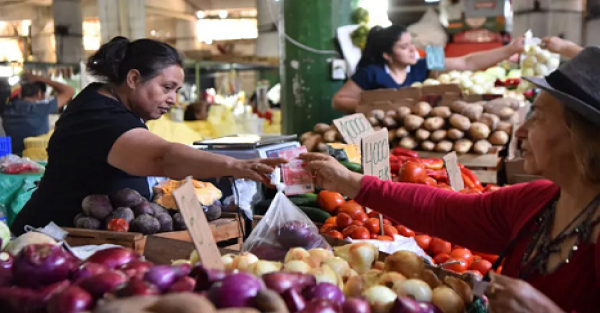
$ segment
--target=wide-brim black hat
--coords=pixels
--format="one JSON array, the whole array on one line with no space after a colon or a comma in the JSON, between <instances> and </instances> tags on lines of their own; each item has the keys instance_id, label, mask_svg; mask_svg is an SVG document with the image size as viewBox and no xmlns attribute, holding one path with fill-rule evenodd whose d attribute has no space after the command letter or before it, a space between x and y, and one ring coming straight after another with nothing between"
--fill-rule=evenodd
<instances>
[{"instance_id":1,"label":"wide-brim black hat","mask_svg":"<svg viewBox=\"0 0 600 313\"><path fill-rule=\"evenodd\" d=\"M592 46L584 49L571 60L563 64L555 71L545 77L522 77L526 80L552 95L565 105L579 113L585 118L600 126L600 47Z\"/></svg>"}]
</instances>

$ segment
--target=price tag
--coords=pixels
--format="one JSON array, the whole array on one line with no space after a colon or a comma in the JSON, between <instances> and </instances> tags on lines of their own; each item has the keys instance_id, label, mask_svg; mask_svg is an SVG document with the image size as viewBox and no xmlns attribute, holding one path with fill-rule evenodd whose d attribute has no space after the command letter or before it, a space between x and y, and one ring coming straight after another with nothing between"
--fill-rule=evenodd
<instances>
[{"instance_id":1,"label":"price tag","mask_svg":"<svg viewBox=\"0 0 600 313\"><path fill-rule=\"evenodd\" d=\"M360 113L350 115L342 118L334 120L334 124L337 128L340 133L347 144L355 144L360 147L361 139L365 136L373 133L374 131L371 125L366 118L364 114Z\"/></svg>"},{"instance_id":2,"label":"price tag","mask_svg":"<svg viewBox=\"0 0 600 313\"><path fill-rule=\"evenodd\" d=\"M444 163L447 173L451 189L452 187L456 191L460 191L464 189L464 183L461 172L460 168L458 165L457 153L454 151L443 157Z\"/></svg>"},{"instance_id":3,"label":"price tag","mask_svg":"<svg viewBox=\"0 0 600 313\"><path fill-rule=\"evenodd\" d=\"M224 269L220 252L213 237L212 232L201 205L196 196L192 180L189 176L185 183L172 192L180 213L189 232L199 256L200 260L205 267L213 269Z\"/></svg>"},{"instance_id":4,"label":"price tag","mask_svg":"<svg viewBox=\"0 0 600 313\"><path fill-rule=\"evenodd\" d=\"M362 140L362 151L361 156L363 169L365 175L374 176L382 180L391 180L391 175L389 163L389 153L388 130L385 128L370 135L366 136Z\"/></svg>"},{"instance_id":5,"label":"price tag","mask_svg":"<svg viewBox=\"0 0 600 313\"><path fill-rule=\"evenodd\" d=\"M430 70L436 70L440 71L445 70L445 55L444 48L440 46L426 46L426 59L427 65Z\"/></svg>"}]
</instances>

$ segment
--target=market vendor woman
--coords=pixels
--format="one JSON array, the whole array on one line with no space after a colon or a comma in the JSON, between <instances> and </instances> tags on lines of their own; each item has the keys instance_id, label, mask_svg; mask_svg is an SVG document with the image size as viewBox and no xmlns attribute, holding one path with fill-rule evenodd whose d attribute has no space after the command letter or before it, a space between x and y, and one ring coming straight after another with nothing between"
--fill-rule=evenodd
<instances>
[{"instance_id":1,"label":"market vendor woman","mask_svg":"<svg viewBox=\"0 0 600 313\"><path fill-rule=\"evenodd\" d=\"M412 37L402 25L393 25L386 28L376 27L370 31L362 57L353 76L335 95L333 99L333 109L346 113L354 113L359 104L361 93L366 90L385 89L391 88L396 89L410 86L416 82L424 82L429 76L430 71L427 65L426 59L417 59L417 50L412 41ZM474 71L488 68L522 51L523 47L522 40L518 39L509 45L496 49L468 54L463 57L445 58L445 66L446 70Z\"/></svg>"},{"instance_id":2,"label":"market vendor woman","mask_svg":"<svg viewBox=\"0 0 600 313\"><path fill-rule=\"evenodd\" d=\"M86 63L90 74L105 80L105 84L95 83L85 88L71 103L58 121L48 146L48 162L45 173L38 188L10 227L16 235L24 233L24 226L42 227L52 221L61 226L73 226L73 219L80 212L83 198L91 194L111 194L123 188L132 188L149 199L150 189L147 177L155 176L179 179L189 176L199 179L215 177L230 176L258 181L266 181L267 176L282 159L240 160L197 150L185 145L168 142L148 131L145 121L161 118L175 104L177 92L184 80L183 60L179 52L169 45L154 40L142 39L131 42L124 37L117 37L100 48Z\"/></svg>"},{"instance_id":3,"label":"market vendor woman","mask_svg":"<svg viewBox=\"0 0 600 313\"><path fill-rule=\"evenodd\" d=\"M547 77L527 78L542 90L535 101L533 114L517 132L517 136L523 143L524 168L527 174L543 176L547 179L507 187L481 195L468 195L417 184L391 182L350 172L330 157L317 154L304 155L308 170L312 171L318 185L326 189L340 192L400 223L415 230L448 240L455 244L486 253L501 255L504 261L502 276L492 276L492 286L488 291L492 312L597 312L600 308L600 170L600 141L597 136L600 125L600 95L597 84L600 79L600 47L588 47Z\"/></svg>"}]
</instances>

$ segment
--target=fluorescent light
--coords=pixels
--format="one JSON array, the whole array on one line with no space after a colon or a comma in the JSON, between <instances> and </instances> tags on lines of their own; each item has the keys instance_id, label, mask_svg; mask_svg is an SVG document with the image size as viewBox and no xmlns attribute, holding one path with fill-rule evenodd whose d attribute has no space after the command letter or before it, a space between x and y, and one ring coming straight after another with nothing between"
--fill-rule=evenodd
<instances>
[{"instance_id":1,"label":"fluorescent light","mask_svg":"<svg viewBox=\"0 0 600 313\"><path fill-rule=\"evenodd\" d=\"M218 16L222 19L224 19L228 17L228 12L224 10L220 11L219 10Z\"/></svg>"},{"instance_id":2,"label":"fluorescent light","mask_svg":"<svg viewBox=\"0 0 600 313\"><path fill-rule=\"evenodd\" d=\"M20 77L18 76L13 76L8 78L8 82L10 86L14 86L20 81Z\"/></svg>"},{"instance_id":3,"label":"fluorescent light","mask_svg":"<svg viewBox=\"0 0 600 313\"><path fill-rule=\"evenodd\" d=\"M439 0L425 0L426 3L435 3L441 1Z\"/></svg>"},{"instance_id":4,"label":"fluorescent light","mask_svg":"<svg viewBox=\"0 0 600 313\"><path fill-rule=\"evenodd\" d=\"M198 19L203 19L206 15L204 11L198 11L197 10L196 15Z\"/></svg>"},{"instance_id":5,"label":"fluorescent light","mask_svg":"<svg viewBox=\"0 0 600 313\"><path fill-rule=\"evenodd\" d=\"M156 36L156 32L157 31L153 30L150 32L151 36Z\"/></svg>"}]
</instances>

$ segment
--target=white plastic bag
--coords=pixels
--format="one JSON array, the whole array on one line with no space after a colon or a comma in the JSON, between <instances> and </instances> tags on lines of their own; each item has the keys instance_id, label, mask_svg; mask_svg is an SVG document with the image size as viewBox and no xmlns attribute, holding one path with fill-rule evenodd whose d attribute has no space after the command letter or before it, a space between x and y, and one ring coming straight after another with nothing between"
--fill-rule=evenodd
<instances>
[{"instance_id":1,"label":"white plastic bag","mask_svg":"<svg viewBox=\"0 0 600 313\"><path fill-rule=\"evenodd\" d=\"M284 195L280 188L267 212L245 242L242 249L243 252L251 252L261 259L276 261L282 261L290 248L298 247L302 247L308 250L315 248L331 249L331 247L319 233L317 228L311 220Z\"/></svg>"}]
</instances>

